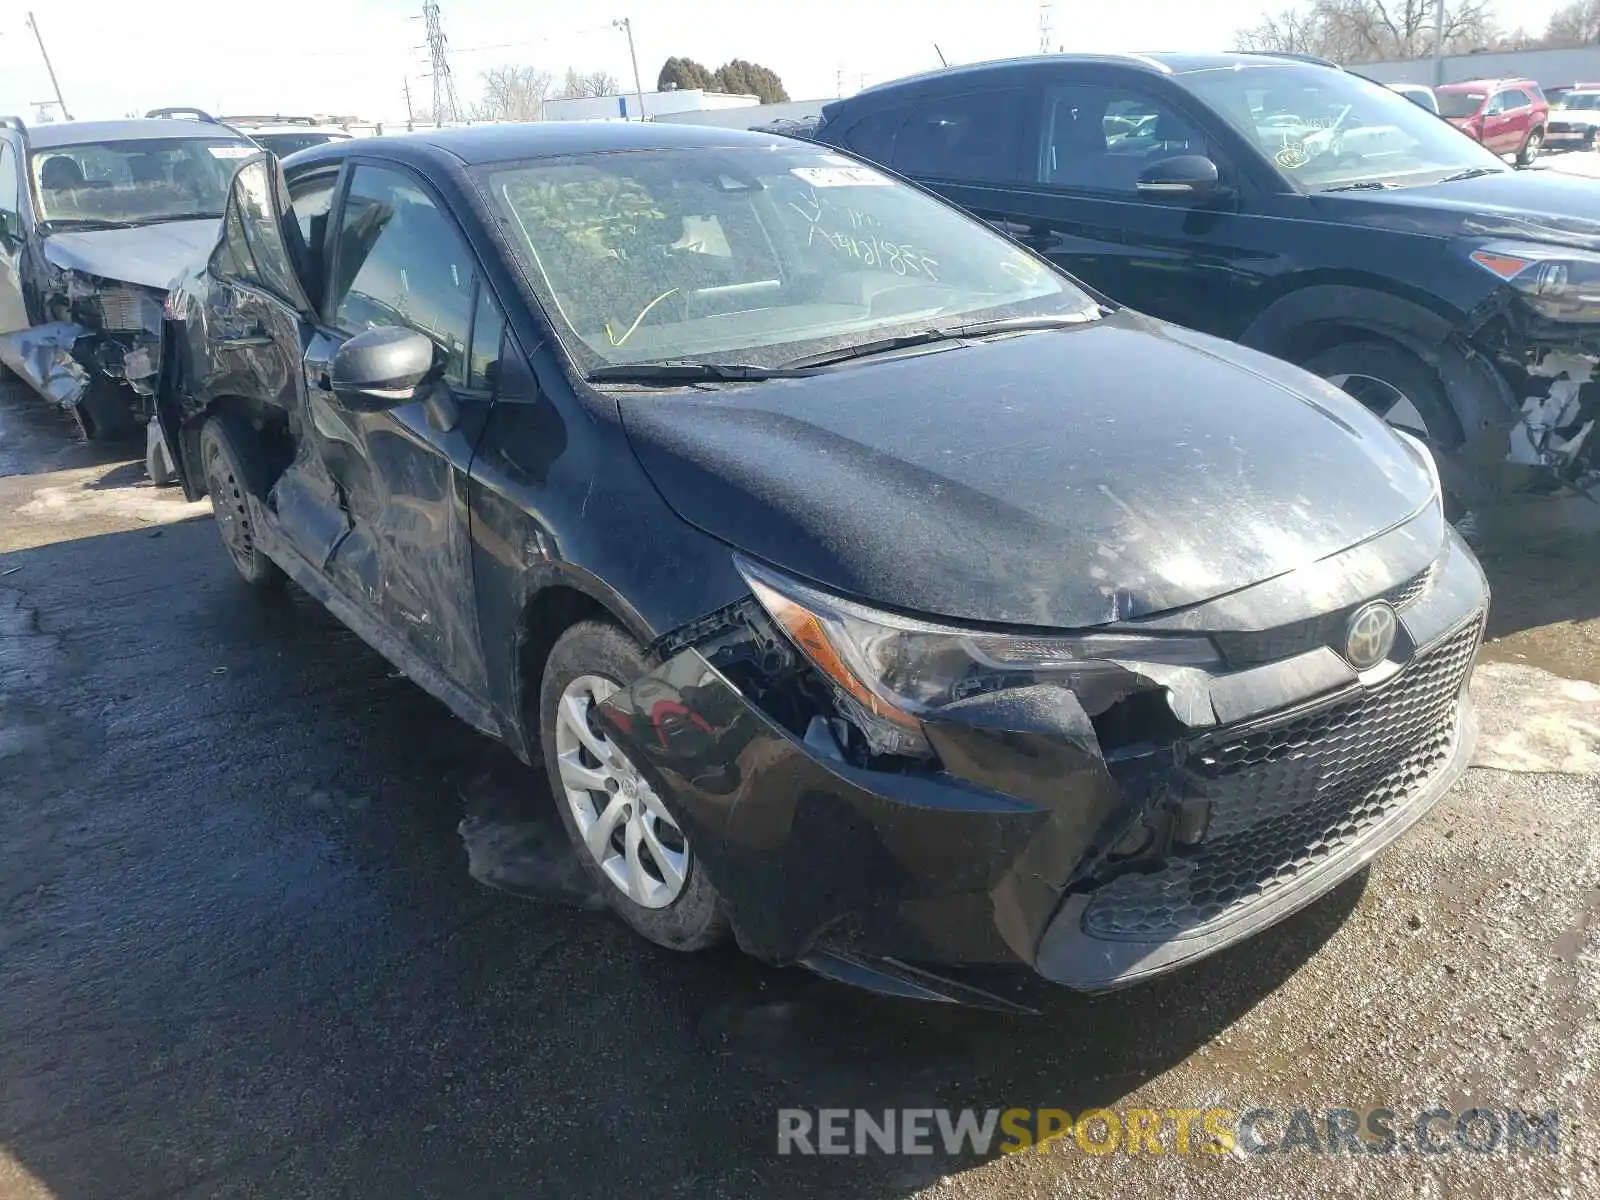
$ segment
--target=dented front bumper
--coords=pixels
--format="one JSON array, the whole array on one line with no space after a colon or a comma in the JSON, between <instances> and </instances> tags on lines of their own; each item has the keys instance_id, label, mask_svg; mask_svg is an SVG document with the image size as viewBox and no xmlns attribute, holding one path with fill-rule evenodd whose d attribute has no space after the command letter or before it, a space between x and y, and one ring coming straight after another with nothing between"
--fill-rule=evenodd
<instances>
[{"instance_id":1,"label":"dented front bumper","mask_svg":"<svg viewBox=\"0 0 1600 1200\"><path fill-rule=\"evenodd\" d=\"M601 719L665 797L725 903L736 936L746 951L770 961L807 963L829 975L904 995L973 1000L968 973L1026 966L1050 982L1088 991L1119 987L1194 961L1282 919L1357 870L1431 807L1465 768L1474 732L1465 688L1487 610L1486 584L1469 551L1451 534L1442 557L1395 595L1404 633L1392 660L1359 675L1304 625L1239 634L1247 640L1294 636L1297 653L1168 688L1174 712L1189 708L1186 729L1163 744L1103 749L1065 688L1036 687L998 693L955 718L925 724L938 761L923 769L880 769L848 762L818 722L798 735L744 679L764 651L747 628L730 627L676 650L655 671L607 701ZM1248 613L1250 604L1234 596L1231 612Z\"/></svg>"}]
</instances>

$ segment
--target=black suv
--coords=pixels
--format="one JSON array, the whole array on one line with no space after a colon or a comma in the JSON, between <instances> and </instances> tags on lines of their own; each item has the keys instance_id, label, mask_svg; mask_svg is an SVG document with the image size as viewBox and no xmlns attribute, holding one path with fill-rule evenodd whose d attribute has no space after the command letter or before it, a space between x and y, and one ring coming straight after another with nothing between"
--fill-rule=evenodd
<instances>
[{"instance_id":1,"label":"black suv","mask_svg":"<svg viewBox=\"0 0 1600 1200\"><path fill-rule=\"evenodd\" d=\"M174 288L160 414L191 496L210 493L227 550L253 585L293 579L463 718L546 766L557 809L598 891L632 927L661 944L691 950L732 932L746 950L903 994L974 997L962 968L1027 965L1054 982L1099 989L1171 969L1257 930L1328 890L1421 816L1466 766L1473 730L1465 688L1488 602L1482 573L1444 519L1430 453L1324 381L1265 355L1096 301L1068 277L947 203L834 149L776 136L671 125L546 123L355 140L241 167L216 249Z\"/></svg>"},{"instance_id":2,"label":"black suv","mask_svg":"<svg viewBox=\"0 0 1600 1200\"><path fill-rule=\"evenodd\" d=\"M1600 384L1590 381L1600 350L1600 192L1593 181L1512 170L1470 138L1390 90L1330 65L1271 55L1058 55L961 67L883 85L827 106L813 137L865 156L940 192L1120 303L1287 359L1340 384L1373 410L1451 452L1440 465L1450 489L1469 503L1511 488L1596 483L1590 420L1600 413Z\"/></svg>"}]
</instances>

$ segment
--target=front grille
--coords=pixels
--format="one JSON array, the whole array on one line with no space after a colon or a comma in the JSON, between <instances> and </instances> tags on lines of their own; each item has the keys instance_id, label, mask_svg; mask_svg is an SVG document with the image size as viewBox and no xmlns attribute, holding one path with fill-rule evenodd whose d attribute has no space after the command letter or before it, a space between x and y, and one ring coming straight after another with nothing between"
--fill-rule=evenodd
<instances>
[{"instance_id":1,"label":"front grille","mask_svg":"<svg viewBox=\"0 0 1600 1200\"><path fill-rule=\"evenodd\" d=\"M129 288L107 288L100 291L97 296L103 329L109 331L139 331L146 328L143 318L146 299L139 293Z\"/></svg>"},{"instance_id":2,"label":"front grille","mask_svg":"<svg viewBox=\"0 0 1600 1200\"><path fill-rule=\"evenodd\" d=\"M1560 122L1551 122L1548 128L1551 133L1564 133L1571 132L1572 128L1568 123Z\"/></svg>"},{"instance_id":3,"label":"front grille","mask_svg":"<svg viewBox=\"0 0 1600 1200\"><path fill-rule=\"evenodd\" d=\"M1340 647L1350 615L1367 600L1338 610L1268 630L1256 632L1221 632L1210 635L1231 667L1244 668L1282 660L1325 646ZM1373 599L1387 600L1398 612L1416 602L1429 587L1433 569L1432 565Z\"/></svg>"},{"instance_id":4,"label":"front grille","mask_svg":"<svg viewBox=\"0 0 1600 1200\"><path fill-rule=\"evenodd\" d=\"M1084 914L1084 929L1098 938L1160 941L1195 935L1230 910L1264 899L1307 869L1356 846L1375 827L1400 808L1449 761L1454 745L1459 694L1476 652L1483 622L1480 614L1382 685L1318 710L1239 734L1222 733L1194 742L1189 753L1190 790L1211 805L1204 841L1191 853L1170 859L1158 872L1122 874L1097 890Z\"/></svg>"}]
</instances>

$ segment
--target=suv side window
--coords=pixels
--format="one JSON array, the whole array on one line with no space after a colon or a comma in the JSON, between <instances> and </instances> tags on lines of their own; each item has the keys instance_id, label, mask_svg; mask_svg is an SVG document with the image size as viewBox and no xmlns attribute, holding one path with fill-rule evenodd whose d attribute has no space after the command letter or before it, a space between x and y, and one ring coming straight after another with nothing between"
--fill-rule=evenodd
<instances>
[{"instance_id":1,"label":"suv side window","mask_svg":"<svg viewBox=\"0 0 1600 1200\"><path fill-rule=\"evenodd\" d=\"M1038 167L1038 183L1134 195L1139 174L1154 162L1184 154L1210 155L1207 140L1190 122L1161 101L1137 89L1113 85L1087 84L1053 87L1046 93Z\"/></svg>"},{"instance_id":2,"label":"suv side window","mask_svg":"<svg viewBox=\"0 0 1600 1200\"><path fill-rule=\"evenodd\" d=\"M473 320L468 387L492 393L498 382L498 371L504 337L504 319L487 287L480 285Z\"/></svg>"},{"instance_id":3,"label":"suv side window","mask_svg":"<svg viewBox=\"0 0 1600 1200\"><path fill-rule=\"evenodd\" d=\"M1542 97L1536 88L1524 88L1519 90L1518 107L1530 107L1539 102Z\"/></svg>"},{"instance_id":4,"label":"suv side window","mask_svg":"<svg viewBox=\"0 0 1600 1200\"><path fill-rule=\"evenodd\" d=\"M247 241L238 205L230 200L225 213L222 239L212 256L211 268L219 278L242 282L257 287L264 286Z\"/></svg>"},{"instance_id":5,"label":"suv side window","mask_svg":"<svg viewBox=\"0 0 1600 1200\"><path fill-rule=\"evenodd\" d=\"M1495 93L1489 101L1485 108L1485 115L1499 115L1511 108L1509 93L1503 91Z\"/></svg>"},{"instance_id":6,"label":"suv side window","mask_svg":"<svg viewBox=\"0 0 1600 1200\"><path fill-rule=\"evenodd\" d=\"M466 354L470 329L475 272L474 260L452 218L440 209L409 175L387 168L363 164L356 166L342 210L331 301L334 326L350 335L381 326L404 325L423 333L444 348L448 356L447 381L462 387L466 384Z\"/></svg>"},{"instance_id":7,"label":"suv side window","mask_svg":"<svg viewBox=\"0 0 1600 1200\"><path fill-rule=\"evenodd\" d=\"M874 162L888 164L892 163L897 135L909 116L910 110L907 106L897 105L865 116L853 124L840 140L844 147Z\"/></svg>"},{"instance_id":8,"label":"suv side window","mask_svg":"<svg viewBox=\"0 0 1600 1200\"><path fill-rule=\"evenodd\" d=\"M959 95L932 98L916 104L893 140L891 166L904 175L961 181L1011 183L1019 178L1025 103L1022 89L1001 88Z\"/></svg>"}]
</instances>

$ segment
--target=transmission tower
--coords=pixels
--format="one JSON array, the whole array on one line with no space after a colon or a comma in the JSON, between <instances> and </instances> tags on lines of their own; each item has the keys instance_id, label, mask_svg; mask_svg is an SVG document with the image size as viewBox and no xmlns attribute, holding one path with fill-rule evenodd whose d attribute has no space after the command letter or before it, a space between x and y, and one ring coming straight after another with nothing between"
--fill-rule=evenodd
<instances>
[{"instance_id":1,"label":"transmission tower","mask_svg":"<svg viewBox=\"0 0 1600 1200\"><path fill-rule=\"evenodd\" d=\"M425 0L422 11L425 23L427 43L432 65L432 104L434 124L459 121L459 105L447 56L447 40L440 23L440 10L436 0Z\"/></svg>"},{"instance_id":2,"label":"transmission tower","mask_svg":"<svg viewBox=\"0 0 1600 1200\"><path fill-rule=\"evenodd\" d=\"M1049 54L1052 50L1053 32L1053 5L1050 0L1041 0L1039 8L1039 54Z\"/></svg>"}]
</instances>

